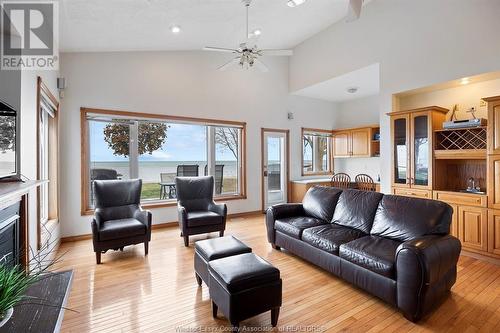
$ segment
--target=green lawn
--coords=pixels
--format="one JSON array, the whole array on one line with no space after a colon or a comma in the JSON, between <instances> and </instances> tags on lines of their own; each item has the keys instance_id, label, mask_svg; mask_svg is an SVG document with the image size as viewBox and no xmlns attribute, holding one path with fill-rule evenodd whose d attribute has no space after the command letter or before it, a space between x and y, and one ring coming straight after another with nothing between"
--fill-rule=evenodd
<instances>
[{"instance_id":1,"label":"green lawn","mask_svg":"<svg viewBox=\"0 0 500 333\"><path fill-rule=\"evenodd\" d=\"M142 199L149 200L154 200L154 199L158 200L160 195L160 185L157 183L143 183L141 197L142 195ZM223 180L223 192L236 192L237 186L236 177L228 177Z\"/></svg>"}]
</instances>

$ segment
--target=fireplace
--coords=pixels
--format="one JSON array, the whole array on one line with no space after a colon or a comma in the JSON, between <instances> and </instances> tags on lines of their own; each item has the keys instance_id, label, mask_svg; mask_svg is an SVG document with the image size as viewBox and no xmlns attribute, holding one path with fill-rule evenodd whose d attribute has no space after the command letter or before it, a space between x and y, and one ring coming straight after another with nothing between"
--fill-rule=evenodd
<instances>
[{"instance_id":1,"label":"fireplace","mask_svg":"<svg viewBox=\"0 0 500 333\"><path fill-rule=\"evenodd\" d=\"M20 227L20 202L18 202L0 210L0 264L10 266L19 265L21 256Z\"/></svg>"}]
</instances>

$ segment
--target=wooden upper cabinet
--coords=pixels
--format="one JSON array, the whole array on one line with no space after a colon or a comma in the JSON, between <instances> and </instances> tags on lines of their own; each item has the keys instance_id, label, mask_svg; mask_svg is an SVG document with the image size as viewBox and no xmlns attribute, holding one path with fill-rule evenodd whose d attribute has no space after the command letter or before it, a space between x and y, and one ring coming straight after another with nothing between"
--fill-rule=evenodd
<instances>
[{"instance_id":1,"label":"wooden upper cabinet","mask_svg":"<svg viewBox=\"0 0 500 333\"><path fill-rule=\"evenodd\" d=\"M338 132L334 133L333 140L333 156L336 157L349 157L350 155L350 132L348 131L340 131L342 132Z\"/></svg>"},{"instance_id":2,"label":"wooden upper cabinet","mask_svg":"<svg viewBox=\"0 0 500 333\"><path fill-rule=\"evenodd\" d=\"M365 127L363 128L359 128L344 130L334 131L333 138L333 156L337 158L342 157L370 157L376 153L372 151L372 141L374 133L378 132L378 127Z\"/></svg>"},{"instance_id":3,"label":"wooden upper cabinet","mask_svg":"<svg viewBox=\"0 0 500 333\"><path fill-rule=\"evenodd\" d=\"M364 128L362 129L351 130L351 156L356 157L370 157L371 133L371 128Z\"/></svg>"},{"instance_id":4,"label":"wooden upper cabinet","mask_svg":"<svg viewBox=\"0 0 500 333\"><path fill-rule=\"evenodd\" d=\"M419 189L432 190L433 160L433 130L437 129L442 127L442 123L445 119L448 110L440 107L430 107L390 113L391 121L392 166L392 181L393 187L408 187Z\"/></svg>"},{"instance_id":5,"label":"wooden upper cabinet","mask_svg":"<svg viewBox=\"0 0 500 333\"><path fill-rule=\"evenodd\" d=\"M488 137L487 144L488 154L500 154L500 96L495 96L497 97L483 98L488 104Z\"/></svg>"}]
</instances>

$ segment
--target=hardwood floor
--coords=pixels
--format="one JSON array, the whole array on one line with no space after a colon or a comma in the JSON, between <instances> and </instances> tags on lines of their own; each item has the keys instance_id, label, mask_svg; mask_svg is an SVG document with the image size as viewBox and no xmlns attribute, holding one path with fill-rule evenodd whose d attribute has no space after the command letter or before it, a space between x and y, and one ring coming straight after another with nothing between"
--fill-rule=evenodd
<instances>
[{"instance_id":1,"label":"hardwood floor","mask_svg":"<svg viewBox=\"0 0 500 333\"><path fill-rule=\"evenodd\" d=\"M62 332L211 332L228 331L228 323L219 312L218 320L212 319L208 288L197 286L193 269L193 242L208 236L193 237L190 248L185 248L177 228L154 230L148 257L144 257L143 245L125 248L124 252L109 252L103 255L103 265L96 265L90 239L62 244L59 252L66 252L59 269L74 269L74 279L68 306L79 313L65 311ZM276 251L267 243L263 215L257 215L245 218L236 218L229 221L225 234L236 236L253 248L254 252L269 261L281 270L283 281L283 301L278 326L282 331L295 332L430 332L500 332L500 266L464 256L459 259L458 279L449 298L433 314L416 325L408 321L394 308L332 275L284 251ZM265 313L241 323L258 332L270 329L270 313Z\"/></svg>"}]
</instances>

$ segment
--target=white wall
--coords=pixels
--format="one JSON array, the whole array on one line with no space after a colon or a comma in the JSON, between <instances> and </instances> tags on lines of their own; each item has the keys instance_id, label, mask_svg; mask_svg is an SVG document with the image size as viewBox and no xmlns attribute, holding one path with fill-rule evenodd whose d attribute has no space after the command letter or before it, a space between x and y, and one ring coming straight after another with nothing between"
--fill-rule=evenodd
<instances>
[{"instance_id":1,"label":"white wall","mask_svg":"<svg viewBox=\"0 0 500 333\"><path fill-rule=\"evenodd\" d=\"M400 109L404 110L434 105L440 106L452 110L454 105L458 103L459 107L456 113L457 119L468 119L473 116L465 111L475 106L477 112L474 114L478 117L487 118L487 105L480 106L480 99L487 97L500 95L500 79L491 80L463 85L457 87L437 90L429 92L415 94L399 98ZM451 112L447 116L447 120L451 116Z\"/></svg>"},{"instance_id":2,"label":"white wall","mask_svg":"<svg viewBox=\"0 0 500 333\"><path fill-rule=\"evenodd\" d=\"M368 125L379 124L379 95L371 96L348 101L337 104L337 109L335 112L335 125L334 129L360 127ZM358 174L364 173L369 175L375 180L379 179L380 171L380 157L371 157L369 158L336 158L334 161L334 170L337 174L339 172L348 173L352 180Z\"/></svg>"},{"instance_id":3,"label":"white wall","mask_svg":"<svg viewBox=\"0 0 500 333\"><path fill-rule=\"evenodd\" d=\"M61 71L67 82L61 117L61 137L65 139L61 149L61 216L63 237L90 233L90 216L80 216L80 106L141 112L243 121L247 123L247 200L228 201L228 213L248 212L261 209L260 188L260 127L291 129L291 178L300 178L300 130L301 126L332 129L335 105L332 103L288 95L289 64L286 58L277 58L264 59L270 68L270 73L237 70L225 72L216 71L217 66L228 60L228 56L194 51L190 52L138 52L116 53L72 53L62 54ZM177 221L176 208L163 208L153 210L153 223ZM295 120L287 120L287 111L294 112Z\"/></svg>"},{"instance_id":4,"label":"white wall","mask_svg":"<svg viewBox=\"0 0 500 333\"><path fill-rule=\"evenodd\" d=\"M381 161L382 191L390 192L390 164L389 120L385 114L392 111L392 94L472 75L500 70L500 44L498 40L500 4L499 0L418 0L376 0L365 6L360 20L350 23L339 22L296 47L290 63L290 90L295 91L308 86L374 63L380 63L381 90L379 108L382 140L381 145Z\"/></svg>"},{"instance_id":5,"label":"white wall","mask_svg":"<svg viewBox=\"0 0 500 333\"><path fill-rule=\"evenodd\" d=\"M58 74L57 71L33 71L23 70L21 76L21 171L22 175L30 179L38 179L36 166L37 164L37 147L36 142L37 124L37 77L41 76L43 81L55 96L57 96L56 82ZM36 189L32 189L29 193L28 207L29 231L29 244L32 249L37 249L38 240L37 237L37 193ZM51 244L56 245L60 237L60 230L61 222L51 231L51 238L47 241Z\"/></svg>"}]
</instances>

